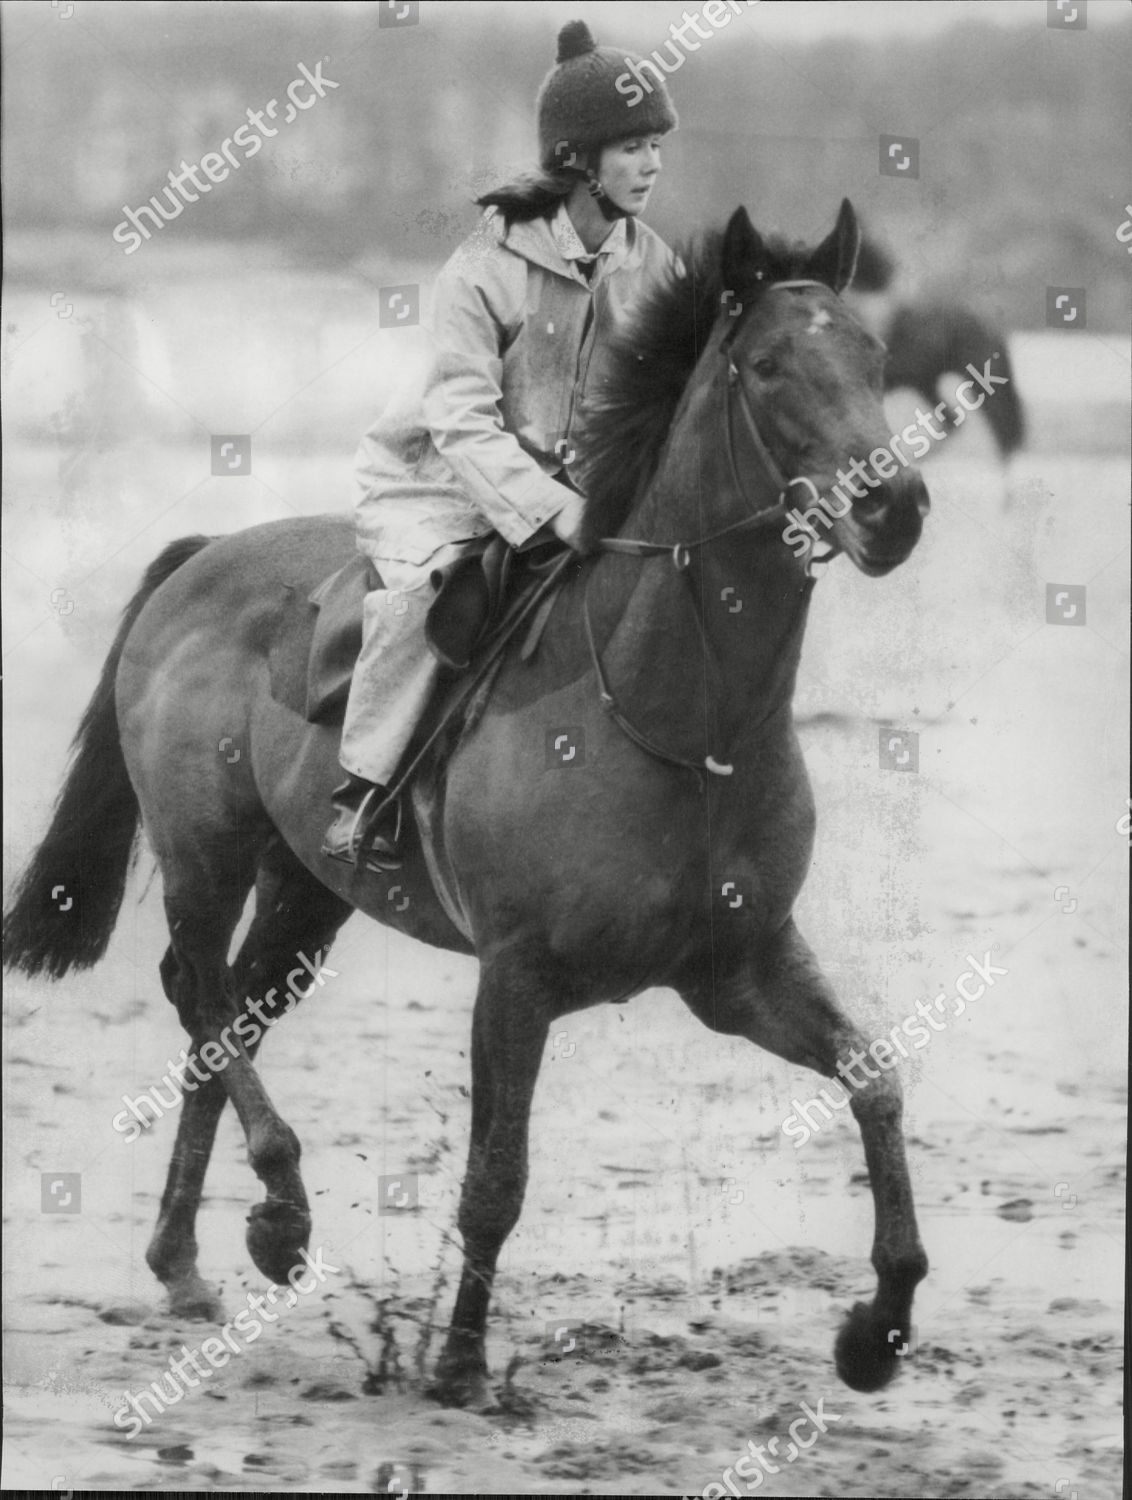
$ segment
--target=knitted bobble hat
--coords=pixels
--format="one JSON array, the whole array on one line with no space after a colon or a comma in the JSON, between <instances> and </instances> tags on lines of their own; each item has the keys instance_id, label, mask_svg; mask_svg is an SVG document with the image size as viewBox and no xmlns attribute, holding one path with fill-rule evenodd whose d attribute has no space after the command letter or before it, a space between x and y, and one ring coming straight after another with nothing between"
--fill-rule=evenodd
<instances>
[{"instance_id":1,"label":"knitted bobble hat","mask_svg":"<svg viewBox=\"0 0 1132 1500\"><path fill-rule=\"evenodd\" d=\"M580 20L567 23L559 33L556 64L545 77L536 99L540 163L544 172L582 165L578 157L591 155L604 145L630 135L664 134L678 126L678 117L656 65L622 49L597 46L587 24Z\"/></svg>"}]
</instances>

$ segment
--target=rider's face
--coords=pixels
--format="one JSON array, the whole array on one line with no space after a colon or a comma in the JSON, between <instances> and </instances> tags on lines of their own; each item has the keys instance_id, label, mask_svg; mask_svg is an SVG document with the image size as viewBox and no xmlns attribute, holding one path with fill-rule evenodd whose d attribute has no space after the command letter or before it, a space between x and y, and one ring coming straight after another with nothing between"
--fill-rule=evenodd
<instances>
[{"instance_id":1,"label":"rider's face","mask_svg":"<svg viewBox=\"0 0 1132 1500\"><path fill-rule=\"evenodd\" d=\"M624 212L633 217L643 212L661 165L661 137L658 133L645 136L626 138L606 146L602 152L598 170L599 183L611 200Z\"/></svg>"}]
</instances>

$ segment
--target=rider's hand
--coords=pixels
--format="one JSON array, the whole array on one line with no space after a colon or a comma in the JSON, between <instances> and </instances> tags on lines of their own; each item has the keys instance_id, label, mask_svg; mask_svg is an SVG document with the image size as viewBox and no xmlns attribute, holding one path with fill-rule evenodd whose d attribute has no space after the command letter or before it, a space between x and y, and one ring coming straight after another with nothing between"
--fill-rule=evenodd
<instances>
[{"instance_id":1,"label":"rider's hand","mask_svg":"<svg viewBox=\"0 0 1132 1500\"><path fill-rule=\"evenodd\" d=\"M575 550L581 550L581 540L585 510L585 502L582 496L571 493L562 508L551 520L549 524L557 537L562 541Z\"/></svg>"}]
</instances>

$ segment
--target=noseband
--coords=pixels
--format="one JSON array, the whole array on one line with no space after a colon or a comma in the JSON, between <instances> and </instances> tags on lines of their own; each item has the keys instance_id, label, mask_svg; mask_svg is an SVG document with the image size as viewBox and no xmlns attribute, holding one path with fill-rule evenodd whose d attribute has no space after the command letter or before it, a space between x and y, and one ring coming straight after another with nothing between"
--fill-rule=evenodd
<instances>
[{"instance_id":1,"label":"noseband","mask_svg":"<svg viewBox=\"0 0 1132 1500\"><path fill-rule=\"evenodd\" d=\"M668 544L618 537L602 539L597 545L600 551L641 557L669 554L677 571L685 571L690 565L692 552L731 534L758 528L786 518L786 492L795 485L808 485L812 498L819 498L811 480L800 476L787 479L763 439L751 402L730 351L731 333L722 339L719 350L727 359L728 391L736 391L737 401L727 400L725 423L725 447L730 473L738 495L747 497L736 458L734 406L738 404L746 433L747 442L775 499L768 505L753 509L750 515L693 541ZM602 708L634 743L651 755L666 762L693 771L703 784L703 770L725 777L733 774L733 767L708 754L701 764L674 754L652 742L621 711L612 693L593 632L587 587L583 603L583 618ZM777 289L816 287L831 290L822 282L800 279L774 282L765 288L765 294ZM813 554L806 563L806 577L813 578ZM733 317L741 310L737 307L731 310Z\"/></svg>"}]
</instances>

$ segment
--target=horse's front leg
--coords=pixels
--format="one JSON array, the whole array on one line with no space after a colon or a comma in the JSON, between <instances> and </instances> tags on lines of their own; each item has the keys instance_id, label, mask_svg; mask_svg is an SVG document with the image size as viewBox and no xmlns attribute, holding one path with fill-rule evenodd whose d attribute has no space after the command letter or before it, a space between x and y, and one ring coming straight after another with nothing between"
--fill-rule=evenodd
<instances>
[{"instance_id":1,"label":"horse's front leg","mask_svg":"<svg viewBox=\"0 0 1132 1500\"><path fill-rule=\"evenodd\" d=\"M875 1234L872 1258L879 1282L874 1302L855 1304L835 1343L835 1358L839 1375L854 1390L876 1391L892 1380L912 1342L911 1310L915 1287L927 1274L928 1263L917 1228L902 1131L902 1088L894 1068L873 1066L867 1039L842 1011L811 950L790 919L771 939L763 940L737 976L711 989L693 984L680 990L692 1010L713 1030L741 1035L790 1062L810 1067L829 1078L848 1076L850 1083L840 1083L861 1131L875 1209ZM895 1048L887 1046L891 1064Z\"/></svg>"},{"instance_id":2,"label":"horse's front leg","mask_svg":"<svg viewBox=\"0 0 1132 1500\"><path fill-rule=\"evenodd\" d=\"M488 1383L485 1344L486 1321L498 1256L506 1238L519 1219L527 1178L530 1109L550 1021L550 1009L539 1007L539 981L484 966L475 1004L472 1029L470 1146L458 1217L464 1252L462 1273L450 1329L430 1393L444 1404L489 1409L494 1403Z\"/></svg>"}]
</instances>

